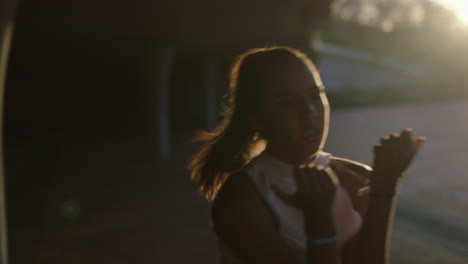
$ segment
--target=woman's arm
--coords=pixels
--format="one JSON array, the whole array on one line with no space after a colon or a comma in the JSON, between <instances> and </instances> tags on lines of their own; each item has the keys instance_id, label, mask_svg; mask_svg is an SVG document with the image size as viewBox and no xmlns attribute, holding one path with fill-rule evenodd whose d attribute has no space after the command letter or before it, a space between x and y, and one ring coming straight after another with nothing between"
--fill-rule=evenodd
<instances>
[{"instance_id":1,"label":"woman's arm","mask_svg":"<svg viewBox=\"0 0 468 264\"><path fill-rule=\"evenodd\" d=\"M363 216L363 224L359 232L350 240L346 244L343 250L343 264L352 264L357 263L364 264L368 263L379 264L389 263L389 255L392 226L392 221L396 202L394 197L374 196L368 196L368 210Z\"/></svg>"},{"instance_id":2,"label":"woman's arm","mask_svg":"<svg viewBox=\"0 0 468 264\"><path fill-rule=\"evenodd\" d=\"M395 194L399 179L410 163L423 141L421 138L414 140L412 139L410 130L405 130L400 134L394 134L388 137L384 137L379 144L375 146L374 151L375 156L374 163L374 170L370 178L371 182L371 191L368 197L368 202L367 211L364 215L363 225L357 237L352 241L347 251L351 253L344 263L382 264L389 263L389 254L392 223L396 203Z\"/></svg>"},{"instance_id":3,"label":"woman's arm","mask_svg":"<svg viewBox=\"0 0 468 264\"><path fill-rule=\"evenodd\" d=\"M334 225L334 220L331 213L317 213L323 211L330 212L331 208L323 203L324 207L322 210L315 208L310 211L304 209L304 217L306 233L307 237L308 237L306 263L330 263L336 264L340 263L340 259L336 237L336 229Z\"/></svg>"},{"instance_id":4,"label":"woman's arm","mask_svg":"<svg viewBox=\"0 0 468 264\"><path fill-rule=\"evenodd\" d=\"M304 263L303 256L298 256L298 254L286 244L277 231L277 224L274 217L264 203L248 176L242 173L237 173L230 176L220 191L216 199L212 209L213 222L215 231L219 238L223 240L234 252L239 257L243 263L250 264L287 264ZM329 243L321 245L314 245L310 242L307 251L308 258L306 263L315 264L334 264L339 263L335 243ZM311 220L310 223L315 225L317 223Z\"/></svg>"},{"instance_id":5,"label":"woman's arm","mask_svg":"<svg viewBox=\"0 0 468 264\"><path fill-rule=\"evenodd\" d=\"M361 230L345 243L342 253L342 263L347 264L362 263L385 263L385 259L388 259L392 221L395 203L395 199L391 196L377 195L370 196L369 193L359 194L359 190L369 185L373 173L372 168L364 164L345 159L336 159L331 165L339 176L341 182L350 195L354 209L363 217L363 224L360 229ZM389 186L388 193L395 189ZM369 258L364 262L363 258ZM379 177L377 174L373 176Z\"/></svg>"},{"instance_id":6,"label":"woman's arm","mask_svg":"<svg viewBox=\"0 0 468 264\"><path fill-rule=\"evenodd\" d=\"M367 212L364 218L363 225L360 234L360 246L357 250L358 255L361 260L359 263L366 264L389 263L389 259L392 223L396 202L395 196L393 194L395 193L396 185L394 186L389 186L385 192L377 193L372 193L369 195L368 208ZM374 175L374 177L382 177L382 175Z\"/></svg>"}]
</instances>

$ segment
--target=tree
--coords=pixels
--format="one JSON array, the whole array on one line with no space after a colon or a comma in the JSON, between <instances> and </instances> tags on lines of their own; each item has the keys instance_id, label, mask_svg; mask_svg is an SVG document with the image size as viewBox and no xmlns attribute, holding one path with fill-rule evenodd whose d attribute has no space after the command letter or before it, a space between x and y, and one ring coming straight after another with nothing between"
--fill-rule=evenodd
<instances>
[{"instance_id":1,"label":"tree","mask_svg":"<svg viewBox=\"0 0 468 264\"><path fill-rule=\"evenodd\" d=\"M384 31L388 32L398 28L419 27L451 27L458 22L455 14L440 4L429 0L341 0L337 0L334 4L333 9L334 15L340 19L347 21L357 22L362 25L378 27Z\"/></svg>"}]
</instances>

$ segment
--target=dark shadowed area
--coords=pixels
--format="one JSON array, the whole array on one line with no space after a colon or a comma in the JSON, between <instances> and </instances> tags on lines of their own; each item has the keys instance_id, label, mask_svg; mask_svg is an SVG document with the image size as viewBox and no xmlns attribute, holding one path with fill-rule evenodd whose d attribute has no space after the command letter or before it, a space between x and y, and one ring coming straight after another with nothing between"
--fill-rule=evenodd
<instances>
[{"instance_id":1,"label":"dark shadowed area","mask_svg":"<svg viewBox=\"0 0 468 264\"><path fill-rule=\"evenodd\" d=\"M189 178L187 162L198 146L190 141L196 129L212 129L219 117L227 87L227 72L233 58L246 49L274 44L296 46L316 60L323 75L332 106L332 124L328 148L332 153L371 164L371 145L381 136L413 126L416 132L438 142L430 141L412 172L415 176L403 182L401 205L396 217L392 257L396 263L466 263L468 256L468 217L463 211L467 206L464 152L467 140L465 131L468 89L466 43L468 30L455 23L453 14L429 1L415 1L411 6L394 1L389 5L377 6L377 15L366 14L365 1L349 0L282 1L242 0L238 1L100 0L94 1L18 0L4 93L4 156L9 258L9 263L218 263L217 243L210 222L210 203L198 196ZM435 159L450 165L446 189L440 190ZM396 20L394 12L411 9L423 11L423 18L414 18L409 11ZM435 17L446 18L447 24L432 24ZM392 117L385 124L377 125L381 116ZM368 131L357 130L367 125Z\"/></svg>"}]
</instances>

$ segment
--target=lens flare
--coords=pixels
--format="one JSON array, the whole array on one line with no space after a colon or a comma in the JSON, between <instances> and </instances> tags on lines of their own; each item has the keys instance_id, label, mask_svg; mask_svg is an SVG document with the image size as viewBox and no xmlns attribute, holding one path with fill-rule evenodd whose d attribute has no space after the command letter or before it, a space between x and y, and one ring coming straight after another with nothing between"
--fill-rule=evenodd
<instances>
[{"instance_id":1,"label":"lens flare","mask_svg":"<svg viewBox=\"0 0 468 264\"><path fill-rule=\"evenodd\" d=\"M59 206L59 214L63 217L69 219L73 219L78 217L80 213L80 202L77 200L65 200L67 201L62 201Z\"/></svg>"},{"instance_id":2,"label":"lens flare","mask_svg":"<svg viewBox=\"0 0 468 264\"><path fill-rule=\"evenodd\" d=\"M445 6L456 14L459 19L463 24L468 26L468 1L466 0L432 0L439 3Z\"/></svg>"},{"instance_id":3,"label":"lens flare","mask_svg":"<svg viewBox=\"0 0 468 264\"><path fill-rule=\"evenodd\" d=\"M457 15L461 21L464 25L468 26L468 2L465 2L460 4L460 8L459 8L454 11L458 14Z\"/></svg>"}]
</instances>

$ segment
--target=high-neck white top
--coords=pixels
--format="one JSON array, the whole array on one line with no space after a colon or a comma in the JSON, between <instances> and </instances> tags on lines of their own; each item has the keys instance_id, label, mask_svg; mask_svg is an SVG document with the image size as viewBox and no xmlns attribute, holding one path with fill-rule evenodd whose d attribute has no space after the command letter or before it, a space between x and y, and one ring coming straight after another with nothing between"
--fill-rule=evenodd
<instances>
[{"instance_id":1,"label":"high-neck white top","mask_svg":"<svg viewBox=\"0 0 468 264\"><path fill-rule=\"evenodd\" d=\"M303 212L300 210L287 204L276 195L271 186L274 186L287 194L292 194L297 192L297 188L294 177L294 166L290 164L280 161L267 152L264 151L241 170L247 174L254 183L263 200L271 209L277 219L279 224L278 231L285 242L299 254L303 254L305 262L305 258L307 245L307 237L305 231ZM353 209L351 200L345 188L338 184L335 195L332 207L332 214L334 219L336 231L338 248L342 248L345 242L358 232L362 224L362 219L359 213ZM223 264L237 264L242 263L231 249L220 239L218 241ZM321 151L319 151L311 163L314 165L319 165L327 168L329 165L331 154Z\"/></svg>"}]
</instances>

